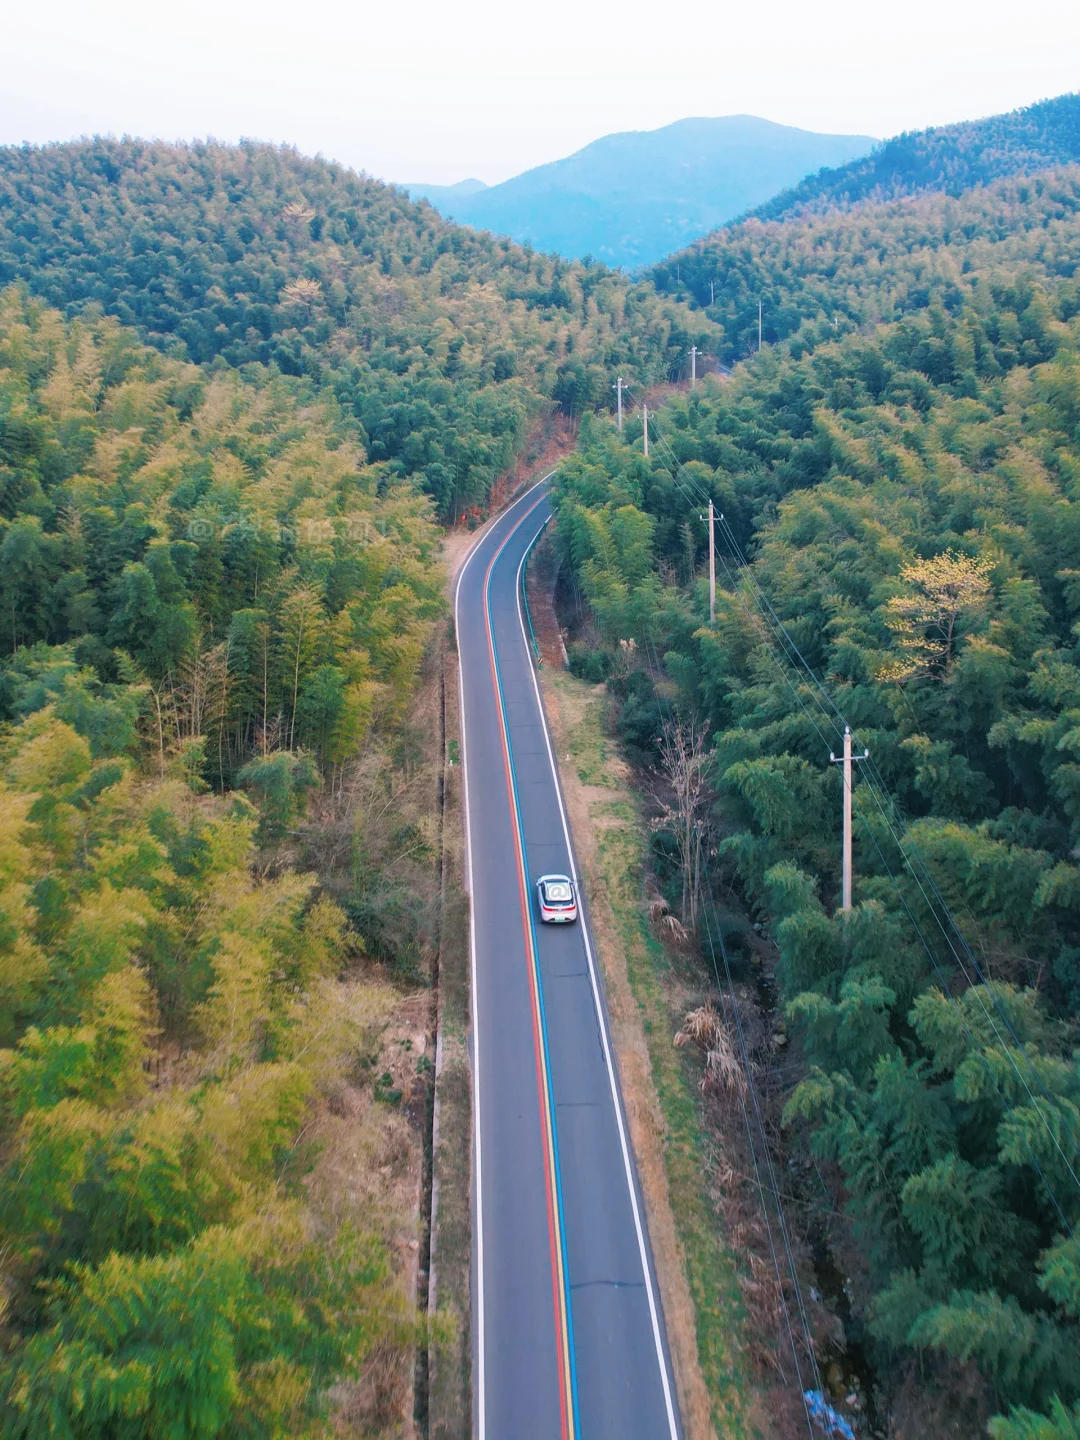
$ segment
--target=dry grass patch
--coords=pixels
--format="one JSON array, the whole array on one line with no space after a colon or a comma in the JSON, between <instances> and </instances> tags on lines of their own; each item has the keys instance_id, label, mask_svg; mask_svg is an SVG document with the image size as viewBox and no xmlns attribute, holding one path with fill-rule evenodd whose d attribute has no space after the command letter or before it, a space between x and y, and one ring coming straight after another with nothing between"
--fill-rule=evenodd
<instances>
[{"instance_id":1,"label":"dry grass patch","mask_svg":"<svg viewBox=\"0 0 1080 1440\"><path fill-rule=\"evenodd\" d=\"M339 1017L354 1041L324 1074L320 1095L300 1141L316 1159L304 1185L311 1225L330 1234L345 1226L376 1235L387 1250L400 1289L402 1318L414 1314L418 1247L417 1216L421 1184L422 1134L414 1111L419 1066L424 1063L426 997L422 994L403 996L388 985L367 977L350 977L337 985ZM412 1419L414 1344L387 1339L365 1361L359 1377L338 1384L332 1393L334 1434L378 1440L405 1440L415 1434Z\"/></svg>"}]
</instances>

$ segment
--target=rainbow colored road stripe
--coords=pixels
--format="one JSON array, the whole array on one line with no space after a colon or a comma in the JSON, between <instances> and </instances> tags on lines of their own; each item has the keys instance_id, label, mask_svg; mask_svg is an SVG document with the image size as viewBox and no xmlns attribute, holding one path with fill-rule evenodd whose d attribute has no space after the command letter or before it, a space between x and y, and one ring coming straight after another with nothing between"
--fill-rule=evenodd
<instances>
[{"instance_id":1,"label":"rainbow colored road stripe","mask_svg":"<svg viewBox=\"0 0 1080 1440\"><path fill-rule=\"evenodd\" d=\"M572 1311L569 1299L562 1192L554 1105L551 1088L549 1053L533 911L530 901L527 865L519 800L490 605L490 580L494 565L521 524L542 503L542 496L528 509L493 555L486 572L483 586L485 623L494 690L499 717L510 813L514 834L523 932L529 968L538 1087L545 1148L545 1174L560 1385L561 1434L564 1440L575 1440L579 1433L576 1366L574 1357Z\"/></svg>"}]
</instances>

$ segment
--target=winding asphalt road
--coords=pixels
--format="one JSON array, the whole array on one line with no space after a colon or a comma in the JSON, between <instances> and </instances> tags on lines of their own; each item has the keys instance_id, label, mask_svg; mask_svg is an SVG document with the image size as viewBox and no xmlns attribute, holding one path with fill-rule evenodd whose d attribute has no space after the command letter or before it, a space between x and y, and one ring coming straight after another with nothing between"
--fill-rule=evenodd
<instances>
[{"instance_id":1,"label":"winding asphalt road","mask_svg":"<svg viewBox=\"0 0 1080 1440\"><path fill-rule=\"evenodd\" d=\"M520 606L520 574L525 554L551 513L543 482L511 505L475 546L458 577L454 619L460 660L469 884L472 906L472 974L474 1094L474 1399L476 1440L679 1440L680 1431L662 1316L586 913L573 926L541 926L536 914L535 879L544 872L576 873L557 773Z\"/></svg>"}]
</instances>

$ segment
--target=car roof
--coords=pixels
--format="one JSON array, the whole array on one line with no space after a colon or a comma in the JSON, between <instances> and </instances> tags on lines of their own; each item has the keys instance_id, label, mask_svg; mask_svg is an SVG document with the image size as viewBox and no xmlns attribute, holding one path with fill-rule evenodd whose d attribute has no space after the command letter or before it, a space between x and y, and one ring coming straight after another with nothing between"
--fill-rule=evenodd
<instances>
[{"instance_id":1,"label":"car roof","mask_svg":"<svg viewBox=\"0 0 1080 1440\"><path fill-rule=\"evenodd\" d=\"M539 876L536 883L541 884L549 881L568 884L572 884L570 877L563 874L552 873Z\"/></svg>"}]
</instances>

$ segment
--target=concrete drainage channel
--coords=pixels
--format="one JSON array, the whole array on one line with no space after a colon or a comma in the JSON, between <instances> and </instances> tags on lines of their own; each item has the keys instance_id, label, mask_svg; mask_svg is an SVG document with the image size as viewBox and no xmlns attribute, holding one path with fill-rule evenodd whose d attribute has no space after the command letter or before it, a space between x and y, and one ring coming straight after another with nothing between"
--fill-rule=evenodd
<instances>
[{"instance_id":1,"label":"concrete drainage channel","mask_svg":"<svg viewBox=\"0 0 1080 1440\"><path fill-rule=\"evenodd\" d=\"M422 1128L423 1151L419 1221L419 1251L416 1285L416 1306L423 1330L416 1351L413 1415L417 1436L430 1435L431 1338L424 1323L435 1313L436 1303L432 1272L432 1247L434 1226L437 1222L437 1191L434 1178L436 1092L439 1068L440 1008L440 980L445 880L446 733L445 644L441 643L435 658L439 692L439 725L436 809L438 832L438 899L430 969L430 998L425 1056L436 1055L434 1070L426 1071Z\"/></svg>"},{"instance_id":2,"label":"concrete drainage channel","mask_svg":"<svg viewBox=\"0 0 1080 1440\"><path fill-rule=\"evenodd\" d=\"M434 1070L429 1073L424 1122L424 1163L417 1307L429 1330L417 1350L414 1403L416 1433L431 1440L460 1440L471 1431L470 1268L471 1261L470 1170L471 1140L471 1080L468 1050L468 904L462 881L461 788L457 654L452 642L442 644L438 657L441 766L438 785L439 847L439 910L431 975L432 991L428 1054L435 1053Z\"/></svg>"}]
</instances>

